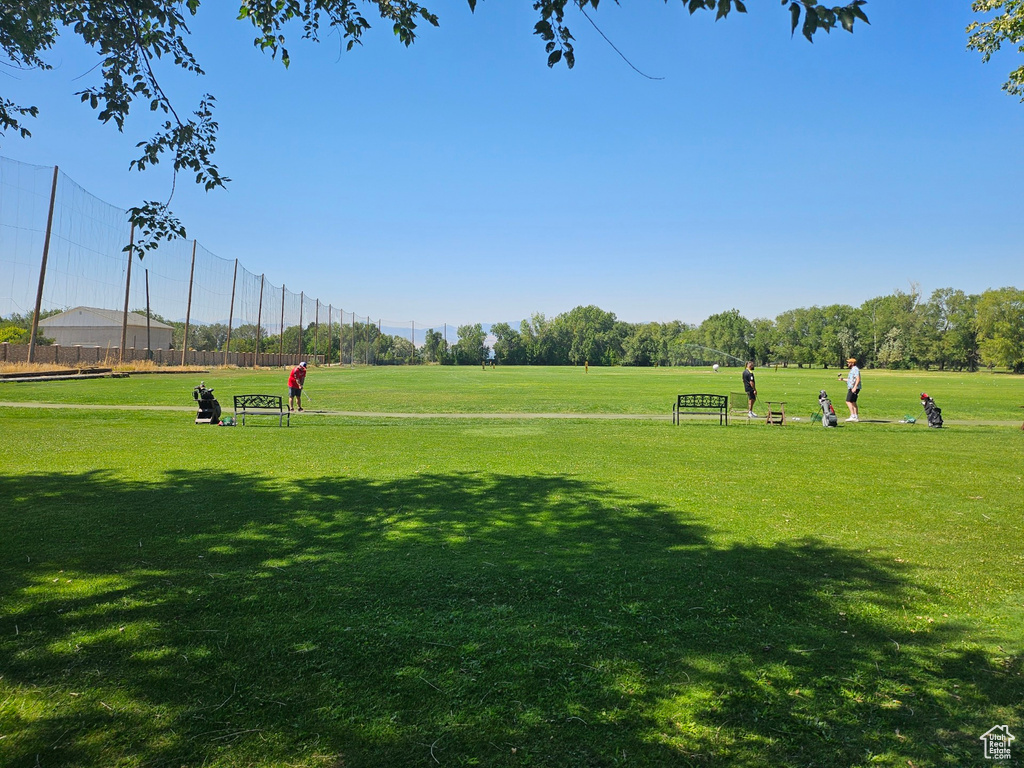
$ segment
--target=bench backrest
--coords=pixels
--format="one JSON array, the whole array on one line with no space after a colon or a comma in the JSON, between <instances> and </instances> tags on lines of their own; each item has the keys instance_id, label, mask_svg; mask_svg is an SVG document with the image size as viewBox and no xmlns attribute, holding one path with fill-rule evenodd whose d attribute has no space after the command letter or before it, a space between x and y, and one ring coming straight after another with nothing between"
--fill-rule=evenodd
<instances>
[{"instance_id":1,"label":"bench backrest","mask_svg":"<svg viewBox=\"0 0 1024 768\"><path fill-rule=\"evenodd\" d=\"M707 394L681 394L677 396L677 408L705 408L728 409L728 397L725 395Z\"/></svg>"},{"instance_id":2,"label":"bench backrest","mask_svg":"<svg viewBox=\"0 0 1024 768\"><path fill-rule=\"evenodd\" d=\"M730 410L734 412L739 412L746 413L749 409L749 395L745 392L730 392L729 396Z\"/></svg>"},{"instance_id":3,"label":"bench backrest","mask_svg":"<svg viewBox=\"0 0 1024 768\"><path fill-rule=\"evenodd\" d=\"M234 395L234 409L255 408L283 410L283 401L281 396L275 395L271 395L250 394L248 395Z\"/></svg>"}]
</instances>

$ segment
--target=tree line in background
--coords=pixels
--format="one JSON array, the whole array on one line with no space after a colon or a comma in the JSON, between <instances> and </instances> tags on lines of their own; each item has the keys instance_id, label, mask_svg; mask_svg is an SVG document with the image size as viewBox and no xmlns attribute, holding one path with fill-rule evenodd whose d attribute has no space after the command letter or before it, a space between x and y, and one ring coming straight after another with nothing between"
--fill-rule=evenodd
<instances>
[{"instance_id":1,"label":"tree line in background","mask_svg":"<svg viewBox=\"0 0 1024 768\"><path fill-rule=\"evenodd\" d=\"M500 365L617 365L635 366L740 365L750 359L761 365L843 367L847 358L856 357L862 366L893 369L930 368L975 371L981 366L1000 367L1024 374L1024 290L1008 287L971 295L950 287L936 290L925 301L916 288L870 299L857 307L841 304L788 310L775 318L746 319L735 309L710 316L697 326L681 322L626 323L596 306L580 306L549 319L538 312L515 328L506 322L490 326L491 345L481 323L458 326L456 342L451 343L436 329L428 329L423 344L415 346L409 338L384 333L373 323L291 326L282 334L259 333L259 351L321 355L330 363L480 365L489 359ZM229 337L227 324L191 325L187 347L207 351L222 351ZM27 343L32 315L0 318L0 342ZM250 324L231 329L230 351L256 352L257 328ZM183 347L184 323L153 317L174 327L174 348Z\"/></svg>"},{"instance_id":2,"label":"tree line in background","mask_svg":"<svg viewBox=\"0 0 1024 768\"><path fill-rule=\"evenodd\" d=\"M855 356L862 366L896 369L931 368L974 371L981 365L1002 367L1024 374L1024 291L1009 287L972 295L950 288L938 289L925 301L916 288L870 299L860 306L834 305L787 310L775 318L746 319L736 309L710 316L697 326L680 322L632 324L618 321L615 315L593 306L579 307L549 320L540 314L522 322L518 331L503 323L492 327L494 357L500 363L509 364L670 366L712 364L741 364L750 359L760 365L844 367L847 359Z\"/></svg>"}]
</instances>

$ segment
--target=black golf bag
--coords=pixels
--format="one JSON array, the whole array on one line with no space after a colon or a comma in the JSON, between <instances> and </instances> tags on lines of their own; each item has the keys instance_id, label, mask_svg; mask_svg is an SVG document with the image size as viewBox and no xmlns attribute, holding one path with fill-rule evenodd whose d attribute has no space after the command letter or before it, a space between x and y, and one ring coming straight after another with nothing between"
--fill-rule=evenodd
<instances>
[{"instance_id":1,"label":"black golf bag","mask_svg":"<svg viewBox=\"0 0 1024 768\"><path fill-rule=\"evenodd\" d=\"M929 427L936 428L941 428L943 424L943 420L941 414L941 409L937 406L932 398L926 393L922 393L920 397L927 419Z\"/></svg>"},{"instance_id":2,"label":"black golf bag","mask_svg":"<svg viewBox=\"0 0 1024 768\"><path fill-rule=\"evenodd\" d=\"M821 390L819 394L819 402L822 412L822 425L825 427L837 427L838 423L838 419L831 401L828 397L825 390Z\"/></svg>"},{"instance_id":3,"label":"black golf bag","mask_svg":"<svg viewBox=\"0 0 1024 768\"><path fill-rule=\"evenodd\" d=\"M214 398L213 390L205 387L205 382L201 382L193 391L193 398L197 401L198 409L197 415L195 421L196 424L219 424L222 411L219 402Z\"/></svg>"}]
</instances>

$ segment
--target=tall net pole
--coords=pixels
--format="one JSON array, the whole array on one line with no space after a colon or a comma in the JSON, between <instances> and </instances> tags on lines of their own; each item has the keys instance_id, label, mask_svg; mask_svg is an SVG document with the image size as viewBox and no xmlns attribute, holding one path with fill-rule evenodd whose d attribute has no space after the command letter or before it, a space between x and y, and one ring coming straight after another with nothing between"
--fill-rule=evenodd
<instances>
[{"instance_id":1,"label":"tall net pole","mask_svg":"<svg viewBox=\"0 0 1024 768\"><path fill-rule=\"evenodd\" d=\"M135 225L132 223L130 232L129 245L127 250L128 254L124 305L119 354L119 360L123 364L126 345L127 326L129 307L134 236Z\"/></svg>"},{"instance_id":2,"label":"tall net pole","mask_svg":"<svg viewBox=\"0 0 1024 768\"><path fill-rule=\"evenodd\" d=\"M184 367L188 348L188 340L193 291L195 263L195 259L197 244L197 240L193 240L189 282L188 299L182 349L182 357L181 365Z\"/></svg>"},{"instance_id":3,"label":"tall net pole","mask_svg":"<svg viewBox=\"0 0 1024 768\"><path fill-rule=\"evenodd\" d=\"M260 358L261 348L261 335L262 311L264 291L265 274L261 274L260 283L260 292L259 297L256 330L256 340L255 349L254 366L258 366Z\"/></svg>"},{"instance_id":4,"label":"tall net pole","mask_svg":"<svg viewBox=\"0 0 1024 768\"><path fill-rule=\"evenodd\" d=\"M37 293L32 323L27 362L33 363L37 337L39 316L41 309L42 297L51 236L53 216L59 171L58 166L54 166L48 215L47 220Z\"/></svg>"},{"instance_id":5,"label":"tall net pole","mask_svg":"<svg viewBox=\"0 0 1024 768\"><path fill-rule=\"evenodd\" d=\"M233 321L233 314L236 292L238 265L238 258L235 259L234 274L232 284L231 300L229 312L229 320L225 345L224 356L224 365L227 365Z\"/></svg>"},{"instance_id":6,"label":"tall net pole","mask_svg":"<svg viewBox=\"0 0 1024 768\"><path fill-rule=\"evenodd\" d=\"M280 337L279 354L283 359L284 349L284 326L285 304L285 287L283 284L282 289L282 300L280 328ZM279 362L283 362L283 360Z\"/></svg>"},{"instance_id":7,"label":"tall net pole","mask_svg":"<svg viewBox=\"0 0 1024 768\"><path fill-rule=\"evenodd\" d=\"M297 344L299 357L301 358L303 351L303 343L304 329L303 320L304 298L304 292L300 292L300 305L298 331L298 342Z\"/></svg>"},{"instance_id":8,"label":"tall net pole","mask_svg":"<svg viewBox=\"0 0 1024 768\"><path fill-rule=\"evenodd\" d=\"M150 319L151 315L149 281L149 271L147 267L145 271L146 308L147 338L146 336L147 359L152 359L151 332L151 326Z\"/></svg>"}]
</instances>

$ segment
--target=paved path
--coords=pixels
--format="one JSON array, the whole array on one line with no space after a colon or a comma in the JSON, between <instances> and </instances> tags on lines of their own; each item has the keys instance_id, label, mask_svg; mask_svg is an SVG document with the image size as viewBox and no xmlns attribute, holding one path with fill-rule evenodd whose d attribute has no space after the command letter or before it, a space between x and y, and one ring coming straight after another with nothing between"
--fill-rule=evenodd
<instances>
[{"instance_id":1,"label":"paved path","mask_svg":"<svg viewBox=\"0 0 1024 768\"><path fill-rule=\"evenodd\" d=\"M608 420L670 420L672 415L648 414L585 413L429 413L398 412L345 411L306 409L301 413L292 412L293 419L309 416L335 416L369 418L440 419L585 419ZM194 412L197 406L108 404L75 404L24 402L0 402L0 407L23 408L95 410L161 411ZM234 412L229 408L222 410L226 416Z\"/></svg>"},{"instance_id":2,"label":"paved path","mask_svg":"<svg viewBox=\"0 0 1024 768\"><path fill-rule=\"evenodd\" d=\"M364 418L520 420L634 420L671 421L671 414L586 413L525 413L521 412L451 413L429 413L313 410L307 409L301 413L293 412L293 418L301 418L309 416L334 416ZM94 410L196 412L196 406L111 404L74 404L27 402L0 402L0 408L26 408ZM1020 421L1000 420L955 420L945 419L943 424L951 426L987 426L1020 427ZM898 422L882 420L864 420L860 423L890 424ZM733 417L733 424L743 424L746 419ZM816 423L816 420L799 418L798 423ZM223 411L224 415L231 415L233 411L229 408ZM926 426L925 419L920 419L917 424ZM762 419L754 419L754 423L761 423ZM714 419L718 416L712 415L705 418Z\"/></svg>"}]
</instances>

